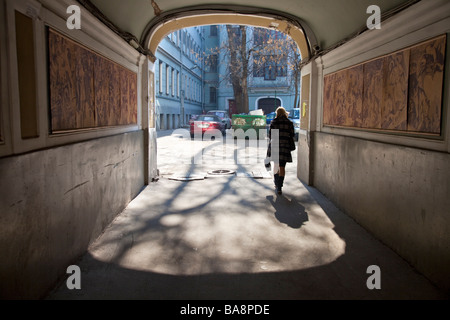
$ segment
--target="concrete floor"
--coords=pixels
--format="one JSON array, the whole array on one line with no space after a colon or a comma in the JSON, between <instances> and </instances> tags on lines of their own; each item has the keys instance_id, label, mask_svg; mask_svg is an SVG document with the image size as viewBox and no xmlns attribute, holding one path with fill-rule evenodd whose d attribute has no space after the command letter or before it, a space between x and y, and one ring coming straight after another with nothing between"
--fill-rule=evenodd
<instances>
[{"instance_id":1,"label":"concrete floor","mask_svg":"<svg viewBox=\"0 0 450 320\"><path fill-rule=\"evenodd\" d=\"M288 165L283 196L275 195L272 179L257 179L246 173L266 171L262 163L242 164L187 165L174 160L173 147L177 142L172 136L162 134L159 139L161 179L146 188L92 245L78 264L81 269L82 290L68 290L64 281L47 299L140 299L163 300L285 300L409 299L449 299L400 257L339 210L315 189L303 185L296 177L296 165ZM174 173L204 173L217 168L234 170L237 174L222 176L210 176L203 180L185 182L170 180ZM370 290L367 286L368 275L367 268L373 264L380 268L381 289Z\"/></svg>"}]
</instances>

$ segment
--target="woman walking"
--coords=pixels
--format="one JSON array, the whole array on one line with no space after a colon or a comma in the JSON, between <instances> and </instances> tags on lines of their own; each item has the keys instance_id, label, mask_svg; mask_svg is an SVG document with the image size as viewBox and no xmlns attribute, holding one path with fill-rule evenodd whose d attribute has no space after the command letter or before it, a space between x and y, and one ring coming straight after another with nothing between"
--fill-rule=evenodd
<instances>
[{"instance_id":1,"label":"woman walking","mask_svg":"<svg viewBox=\"0 0 450 320\"><path fill-rule=\"evenodd\" d=\"M294 140L295 134L293 122L288 119L288 114L284 107L279 107L276 111L276 117L271 123L269 133L271 158L274 163L274 181L276 190L279 195L281 195L285 177L285 168L287 163L293 163L291 152L295 150L295 142ZM273 155L272 151L276 152L276 149L278 149L278 154ZM275 146L279 148L272 148Z\"/></svg>"}]
</instances>

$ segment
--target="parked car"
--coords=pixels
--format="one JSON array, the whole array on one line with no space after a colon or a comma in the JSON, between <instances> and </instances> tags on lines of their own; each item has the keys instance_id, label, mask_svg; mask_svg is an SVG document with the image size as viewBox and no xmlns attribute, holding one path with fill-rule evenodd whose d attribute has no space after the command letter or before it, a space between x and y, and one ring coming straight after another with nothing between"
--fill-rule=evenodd
<instances>
[{"instance_id":1,"label":"parked car","mask_svg":"<svg viewBox=\"0 0 450 320\"><path fill-rule=\"evenodd\" d=\"M289 111L289 119L293 122L294 126L295 135L295 139L298 140L299 133L300 129L300 110L299 108L295 108Z\"/></svg>"},{"instance_id":2,"label":"parked car","mask_svg":"<svg viewBox=\"0 0 450 320\"><path fill-rule=\"evenodd\" d=\"M218 131L223 135L226 135L226 130L225 125L219 117L215 115L199 115L195 120L190 122L190 132L192 139L197 132L201 132L202 136L208 133L213 134Z\"/></svg>"},{"instance_id":3,"label":"parked car","mask_svg":"<svg viewBox=\"0 0 450 320\"><path fill-rule=\"evenodd\" d=\"M189 122L190 123L194 122L200 115L191 115Z\"/></svg>"},{"instance_id":4,"label":"parked car","mask_svg":"<svg viewBox=\"0 0 450 320\"><path fill-rule=\"evenodd\" d=\"M230 129L232 126L232 121L228 114L228 112L223 110L213 110L207 112L207 115L214 115L219 117L224 124L225 126L225 130L228 129Z\"/></svg>"}]
</instances>

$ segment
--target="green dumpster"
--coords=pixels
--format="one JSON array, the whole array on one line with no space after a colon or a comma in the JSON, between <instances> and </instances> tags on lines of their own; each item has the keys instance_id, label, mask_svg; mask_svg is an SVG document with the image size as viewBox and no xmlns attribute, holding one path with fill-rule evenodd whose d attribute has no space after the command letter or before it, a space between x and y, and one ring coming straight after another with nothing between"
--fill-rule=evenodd
<instances>
[{"instance_id":1,"label":"green dumpster","mask_svg":"<svg viewBox=\"0 0 450 320\"><path fill-rule=\"evenodd\" d=\"M232 115L232 129L234 138L247 139L265 139L267 135L267 127L266 116L262 115Z\"/></svg>"}]
</instances>

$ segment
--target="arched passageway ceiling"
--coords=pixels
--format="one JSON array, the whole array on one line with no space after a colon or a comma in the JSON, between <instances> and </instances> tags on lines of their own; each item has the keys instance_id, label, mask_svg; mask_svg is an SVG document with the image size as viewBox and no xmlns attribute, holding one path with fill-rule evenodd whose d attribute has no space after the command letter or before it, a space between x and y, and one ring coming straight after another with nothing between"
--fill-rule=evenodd
<instances>
[{"instance_id":1,"label":"arched passageway ceiling","mask_svg":"<svg viewBox=\"0 0 450 320\"><path fill-rule=\"evenodd\" d=\"M125 1L121 0L83 0L82 2L90 2L98 8L103 15L109 19L112 23L123 31L133 35L142 42L153 36L148 34L149 29L157 30L156 26L161 23L165 23L170 20L161 19L160 17L191 16L199 9L226 10L230 13L242 14L242 8L251 8L257 15L259 8L263 17L266 12L280 13L282 17L296 17L307 34L315 35L315 39L307 39L316 43L323 49L331 47L358 32L365 26L368 16L366 12L369 6L375 4L379 6L383 14L405 7L420 0L288 0L247 0L243 2L239 0L132 0ZM198 21L197 25L202 24L203 17L194 15ZM214 24L219 24L217 20Z\"/></svg>"},{"instance_id":2,"label":"arched passageway ceiling","mask_svg":"<svg viewBox=\"0 0 450 320\"><path fill-rule=\"evenodd\" d=\"M168 13L166 17L164 15L153 23L149 24L144 34L144 38L142 42L149 48L152 53L155 53L160 42L166 35L174 31L184 28L203 25L226 24L233 24L264 27L269 28L275 28L288 34L296 41L299 47L302 57L309 58L310 47L315 47L317 44L314 34L306 27L302 27L301 22L295 20L295 18L284 17L271 13L262 12L258 13L253 9L240 7L233 10L240 13L230 13L230 10L197 8L186 13ZM164 23L158 23L161 19Z\"/></svg>"}]
</instances>

